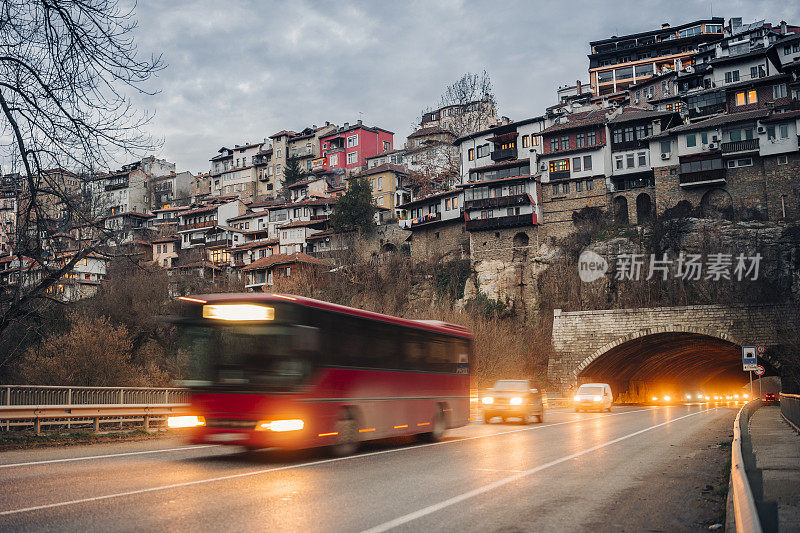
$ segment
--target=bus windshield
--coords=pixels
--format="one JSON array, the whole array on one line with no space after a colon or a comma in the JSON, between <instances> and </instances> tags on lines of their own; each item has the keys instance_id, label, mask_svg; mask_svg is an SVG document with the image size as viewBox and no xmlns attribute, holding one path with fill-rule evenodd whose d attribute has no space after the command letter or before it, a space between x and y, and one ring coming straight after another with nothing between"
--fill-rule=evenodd
<instances>
[{"instance_id":1,"label":"bus windshield","mask_svg":"<svg viewBox=\"0 0 800 533\"><path fill-rule=\"evenodd\" d=\"M313 328L298 326L261 325L251 326L216 326L184 326L178 345L178 357L181 364L183 382L190 385L277 391L288 391L307 381L312 372L315 360L317 331Z\"/></svg>"}]
</instances>

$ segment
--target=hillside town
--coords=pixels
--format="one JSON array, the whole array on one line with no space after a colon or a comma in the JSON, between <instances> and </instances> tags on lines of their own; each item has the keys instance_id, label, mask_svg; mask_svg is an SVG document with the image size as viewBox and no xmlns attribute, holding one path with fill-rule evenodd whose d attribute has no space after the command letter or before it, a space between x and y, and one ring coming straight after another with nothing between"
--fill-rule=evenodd
<instances>
[{"instance_id":1,"label":"hillside town","mask_svg":"<svg viewBox=\"0 0 800 533\"><path fill-rule=\"evenodd\" d=\"M79 260L49 291L67 302L91 296L108 273L109 258L120 254L167 270L171 276L239 280L248 291L270 290L276 280L307 272L322 276L341 265L357 242L362 259L380 261L388 254L406 253L416 260L447 256L474 260L517 255L544 243L554 243L572 232L581 217L603 212L620 224L640 225L667 212L689 216L782 223L800 220L800 27L789 24L713 17L590 42L589 68L576 82L556 87L552 105L512 119L498 114L492 94L423 111L417 129L404 140L396 138L391 125L362 122L295 124L259 139L222 139L218 152L209 154L209 172L194 174L165 159L149 156L114 170L79 175L58 167L45 172L47 186L62 193L38 199L34 227L18 223L23 212L30 219L28 182L17 173L5 173L0 182L0 283L6 288L35 282L42 274L39 260L23 252L34 243L49 259L65 262L86 246L96 250ZM341 197L360 179L370 186L376 228L355 238L330 223ZM65 197L89 206L86 217L76 218Z\"/></svg>"}]
</instances>

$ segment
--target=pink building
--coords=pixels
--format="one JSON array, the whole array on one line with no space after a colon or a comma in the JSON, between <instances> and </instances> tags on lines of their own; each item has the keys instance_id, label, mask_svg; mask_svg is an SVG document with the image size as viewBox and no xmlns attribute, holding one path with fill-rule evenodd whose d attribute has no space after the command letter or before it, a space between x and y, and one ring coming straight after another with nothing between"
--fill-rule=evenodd
<instances>
[{"instance_id":1,"label":"pink building","mask_svg":"<svg viewBox=\"0 0 800 533\"><path fill-rule=\"evenodd\" d=\"M314 168L355 170L366 166L366 159L380 153L392 150L393 146L393 132L377 127L366 127L360 120L352 126L345 122L343 127L334 130L328 134L320 137L320 151L322 157L314 161Z\"/></svg>"}]
</instances>

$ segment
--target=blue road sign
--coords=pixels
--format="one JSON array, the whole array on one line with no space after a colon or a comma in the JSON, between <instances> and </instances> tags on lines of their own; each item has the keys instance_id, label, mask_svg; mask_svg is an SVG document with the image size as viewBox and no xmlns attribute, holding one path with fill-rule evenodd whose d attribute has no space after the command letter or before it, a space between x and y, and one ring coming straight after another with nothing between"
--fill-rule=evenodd
<instances>
[{"instance_id":1,"label":"blue road sign","mask_svg":"<svg viewBox=\"0 0 800 533\"><path fill-rule=\"evenodd\" d=\"M757 368L757 348L754 346L750 346L748 347L742 347L742 351L743 371L755 371Z\"/></svg>"}]
</instances>

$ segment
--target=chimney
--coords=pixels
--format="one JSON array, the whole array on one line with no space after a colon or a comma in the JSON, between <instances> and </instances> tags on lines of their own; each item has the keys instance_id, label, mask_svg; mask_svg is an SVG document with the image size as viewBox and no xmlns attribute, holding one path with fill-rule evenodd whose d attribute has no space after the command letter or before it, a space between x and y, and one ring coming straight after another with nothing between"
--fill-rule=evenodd
<instances>
[{"instance_id":1,"label":"chimney","mask_svg":"<svg viewBox=\"0 0 800 533\"><path fill-rule=\"evenodd\" d=\"M313 124L312 127L313 129L317 129L317 125L315 124Z\"/></svg>"},{"instance_id":2,"label":"chimney","mask_svg":"<svg viewBox=\"0 0 800 533\"><path fill-rule=\"evenodd\" d=\"M737 17L735 18L731 18L729 21L731 31L731 35L733 35L737 34L741 30L742 24L742 19L741 17Z\"/></svg>"},{"instance_id":3,"label":"chimney","mask_svg":"<svg viewBox=\"0 0 800 533\"><path fill-rule=\"evenodd\" d=\"M576 80L576 93L579 97L580 94L582 94L582 85L580 80Z\"/></svg>"},{"instance_id":4,"label":"chimney","mask_svg":"<svg viewBox=\"0 0 800 533\"><path fill-rule=\"evenodd\" d=\"M361 119L358 119L357 122L358 125L362 125L363 123Z\"/></svg>"},{"instance_id":5,"label":"chimney","mask_svg":"<svg viewBox=\"0 0 800 533\"><path fill-rule=\"evenodd\" d=\"M346 121L343 125L343 129L344 127L345 129L349 127L349 123L347 122Z\"/></svg>"},{"instance_id":6,"label":"chimney","mask_svg":"<svg viewBox=\"0 0 800 533\"><path fill-rule=\"evenodd\" d=\"M661 119L657 119L652 121L652 135L656 135L661 133Z\"/></svg>"},{"instance_id":7,"label":"chimney","mask_svg":"<svg viewBox=\"0 0 800 533\"><path fill-rule=\"evenodd\" d=\"M662 23L661 28L664 29L670 28L670 24L665 22L666 23Z\"/></svg>"},{"instance_id":8,"label":"chimney","mask_svg":"<svg viewBox=\"0 0 800 533\"><path fill-rule=\"evenodd\" d=\"M325 124L326 128L328 126L330 126L330 122L328 121L326 121Z\"/></svg>"},{"instance_id":9,"label":"chimney","mask_svg":"<svg viewBox=\"0 0 800 533\"><path fill-rule=\"evenodd\" d=\"M783 19L780 23L780 33L783 35L787 34L787 22L784 20Z\"/></svg>"}]
</instances>

